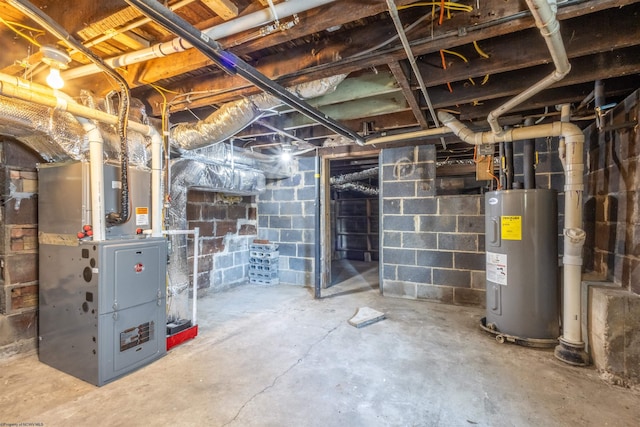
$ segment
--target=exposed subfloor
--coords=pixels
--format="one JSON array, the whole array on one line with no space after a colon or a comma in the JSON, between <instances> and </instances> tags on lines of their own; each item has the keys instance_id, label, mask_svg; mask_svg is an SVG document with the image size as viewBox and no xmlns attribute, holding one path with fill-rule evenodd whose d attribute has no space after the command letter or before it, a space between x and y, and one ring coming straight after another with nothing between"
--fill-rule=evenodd
<instances>
[{"instance_id":1,"label":"exposed subfloor","mask_svg":"<svg viewBox=\"0 0 640 427\"><path fill-rule=\"evenodd\" d=\"M359 270L356 276L323 292L326 298L314 301L312 289L293 286L242 286L203 298L199 303L200 336L170 351L164 358L100 389L40 363L35 354L0 361L0 423L42 423L46 426L152 426L156 425L205 426L536 426L637 426L640 419L640 396L632 391L604 383L593 369L570 367L556 360L550 350L535 350L497 342L477 327L484 310L381 297L377 289L377 268ZM347 324L357 308L365 306L387 313L387 319L359 329Z\"/></svg>"}]
</instances>

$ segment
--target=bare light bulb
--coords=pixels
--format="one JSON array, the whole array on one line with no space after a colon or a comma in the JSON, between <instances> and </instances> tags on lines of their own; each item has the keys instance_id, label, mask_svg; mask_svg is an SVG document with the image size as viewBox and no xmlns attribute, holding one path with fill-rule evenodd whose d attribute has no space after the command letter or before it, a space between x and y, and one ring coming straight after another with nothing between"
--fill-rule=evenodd
<instances>
[{"instance_id":1,"label":"bare light bulb","mask_svg":"<svg viewBox=\"0 0 640 427\"><path fill-rule=\"evenodd\" d=\"M52 88L57 90L61 89L64 85L64 81L61 76L60 71L60 70L54 67L51 67L50 70L49 74L46 79L47 84Z\"/></svg>"},{"instance_id":2,"label":"bare light bulb","mask_svg":"<svg viewBox=\"0 0 640 427\"><path fill-rule=\"evenodd\" d=\"M284 148L281 153L281 159L283 162L287 162L291 161L292 157L292 154L290 148L286 147L288 148Z\"/></svg>"}]
</instances>

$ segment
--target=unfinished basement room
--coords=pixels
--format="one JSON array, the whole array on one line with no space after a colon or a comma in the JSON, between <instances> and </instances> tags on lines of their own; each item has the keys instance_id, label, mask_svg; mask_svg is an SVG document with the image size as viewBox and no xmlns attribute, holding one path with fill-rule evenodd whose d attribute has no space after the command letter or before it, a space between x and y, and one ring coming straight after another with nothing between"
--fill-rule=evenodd
<instances>
[{"instance_id":1,"label":"unfinished basement room","mask_svg":"<svg viewBox=\"0 0 640 427\"><path fill-rule=\"evenodd\" d=\"M640 0L0 0L0 233L0 426L446 426L639 426L640 415Z\"/></svg>"}]
</instances>

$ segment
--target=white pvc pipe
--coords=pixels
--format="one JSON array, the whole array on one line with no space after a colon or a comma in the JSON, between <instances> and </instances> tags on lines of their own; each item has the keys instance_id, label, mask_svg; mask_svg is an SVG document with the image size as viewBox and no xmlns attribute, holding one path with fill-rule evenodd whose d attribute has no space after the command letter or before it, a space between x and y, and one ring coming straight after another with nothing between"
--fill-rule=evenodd
<instances>
[{"instance_id":1,"label":"white pvc pipe","mask_svg":"<svg viewBox=\"0 0 640 427\"><path fill-rule=\"evenodd\" d=\"M154 128L150 126L151 148L152 173L151 178L152 212L151 220L152 234L153 237L160 237L162 234L162 212L163 208L162 185L162 135Z\"/></svg>"},{"instance_id":2,"label":"white pvc pipe","mask_svg":"<svg viewBox=\"0 0 640 427\"><path fill-rule=\"evenodd\" d=\"M90 164L91 218L91 223L93 235L92 240L98 242L104 240L106 235L105 212L104 187L103 143L103 139L99 129L92 121L80 117L79 120L86 132L89 144Z\"/></svg>"},{"instance_id":3,"label":"white pvc pipe","mask_svg":"<svg viewBox=\"0 0 640 427\"><path fill-rule=\"evenodd\" d=\"M446 127L441 127L437 128L433 128L399 134L393 135L384 136L368 139L365 143L365 145L372 145L389 143L390 142L403 141L411 139L435 137L445 135L453 132L452 130Z\"/></svg>"},{"instance_id":4,"label":"white pvc pipe","mask_svg":"<svg viewBox=\"0 0 640 427\"><path fill-rule=\"evenodd\" d=\"M563 281L564 279L563 298L563 311L562 316L563 334L562 339L567 342L575 346L583 345L581 332L581 287L582 265L582 249L586 238L586 234L581 228L569 228L565 227L564 232Z\"/></svg>"},{"instance_id":5,"label":"white pvc pipe","mask_svg":"<svg viewBox=\"0 0 640 427\"><path fill-rule=\"evenodd\" d=\"M560 32L559 22L556 18L556 14L549 2L555 7L555 0L525 0L535 20L536 24L544 38L556 68L553 72L532 86L489 113L487 120L490 125L493 132L498 134L502 129L498 122L498 118L504 113L525 101L563 78L569 73L571 69Z\"/></svg>"},{"instance_id":6,"label":"white pvc pipe","mask_svg":"<svg viewBox=\"0 0 640 427\"><path fill-rule=\"evenodd\" d=\"M334 2L336 0L291 0L274 5L275 13L268 7L259 11L220 24L202 31L202 36L212 40L216 40L268 24L279 17L283 18ZM192 48L191 44L179 37L170 41L162 43L137 51L106 59L105 63L113 68L123 67L176 53ZM62 72L62 76L66 81L100 72L99 68L94 64L89 64Z\"/></svg>"}]
</instances>

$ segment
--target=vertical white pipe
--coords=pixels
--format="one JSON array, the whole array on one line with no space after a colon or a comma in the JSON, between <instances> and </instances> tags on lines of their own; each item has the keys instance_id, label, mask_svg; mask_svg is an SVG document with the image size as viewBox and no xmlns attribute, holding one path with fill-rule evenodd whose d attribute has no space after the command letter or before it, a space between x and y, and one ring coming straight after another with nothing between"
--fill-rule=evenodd
<instances>
[{"instance_id":1,"label":"vertical white pipe","mask_svg":"<svg viewBox=\"0 0 640 427\"><path fill-rule=\"evenodd\" d=\"M89 143L90 170L91 210L91 223L93 234L92 239L97 242L105 239L106 232L105 217L104 184L103 145L103 139L99 129L92 121L82 118L78 118L84 129Z\"/></svg>"},{"instance_id":2,"label":"vertical white pipe","mask_svg":"<svg viewBox=\"0 0 640 427\"><path fill-rule=\"evenodd\" d=\"M567 138L565 140L565 159L564 163L565 175L565 183L564 187L565 201L563 275L564 283L563 298L563 340L577 347L583 346L581 331L581 285L582 263L582 250L585 239L585 233L582 229L583 183L584 164L583 159L583 144L584 138Z\"/></svg>"},{"instance_id":3,"label":"vertical white pipe","mask_svg":"<svg viewBox=\"0 0 640 427\"><path fill-rule=\"evenodd\" d=\"M150 126L151 148L152 174L151 179L152 211L151 223L152 235L154 237L162 237L162 213L163 209L162 190L162 135L154 128Z\"/></svg>"},{"instance_id":4,"label":"vertical white pipe","mask_svg":"<svg viewBox=\"0 0 640 427\"><path fill-rule=\"evenodd\" d=\"M192 326L197 325L197 302L198 280L198 274L199 242L199 227L194 227L194 252L193 275L193 288L192 311Z\"/></svg>"}]
</instances>

